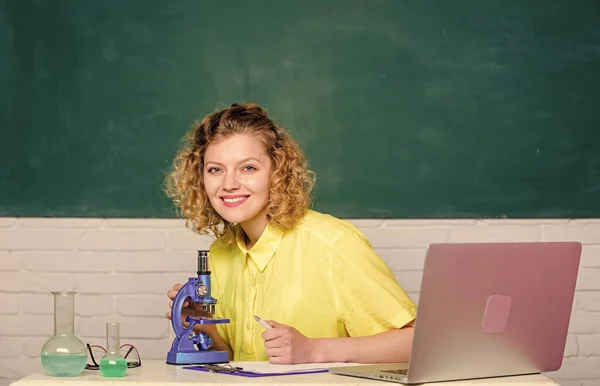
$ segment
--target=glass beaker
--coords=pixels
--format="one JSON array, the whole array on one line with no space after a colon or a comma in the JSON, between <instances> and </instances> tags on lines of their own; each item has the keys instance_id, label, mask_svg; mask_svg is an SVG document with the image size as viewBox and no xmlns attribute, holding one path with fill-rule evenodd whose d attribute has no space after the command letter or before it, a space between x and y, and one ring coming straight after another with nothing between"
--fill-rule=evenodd
<instances>
[{"instance_id":1,"label":"glass beaker","mask_svg":"<svg viewBox=\"0 0 600 386\"><path fill-rule=\"evenodd\" d=\"M103 377L122 377L125 375L127 368L127 362L120 352L120 343L119 322L109 322L106 324L107 338L107 350L100 362L100 372Z\"/></svg>"},{"instance_id":2,"label":"glass beaker","mask_svg":"<svg viewBox=\"0 0 600 386\"><path fill-rule=\"evenodd\" d=\"M86 348L82 341L77 338L74 334L74 296L77 292L64 292L51 292L54 296L54 335L46 341L41 350L41 359L43 367L46 373L51 376L63 377L80 376L85 367L87 360Z\"/></svg>"}]
</instances>

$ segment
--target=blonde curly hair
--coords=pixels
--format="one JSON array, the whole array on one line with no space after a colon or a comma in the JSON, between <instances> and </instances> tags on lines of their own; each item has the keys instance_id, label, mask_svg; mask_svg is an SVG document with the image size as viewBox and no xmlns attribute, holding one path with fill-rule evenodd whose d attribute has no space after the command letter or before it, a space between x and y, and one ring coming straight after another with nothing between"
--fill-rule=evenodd
<instances>
[{"instance_id":1,"label":"blonde curly hair","mask_svg":"<svg viewBox=\"0 0 600 386\"><path fill-rule=\"evenodd\" d=\"M223 219L214 209L210 203L205 191L203 178L204 156L208 146L226 137L237 134L248 134L255 135L263 142L272 162L268 208L268 216L270 224L285 230L292 228L305 214L311 203L310 194L315 182L315 174L308 169L305 157L295 140L282 128L276 125L268 116L265 110L256 104L234 104L227 108L206 116L202 121L196 123L183 139L182 145L173 161L173 166L165 181L165 192L173 201L179 212L186 220L186 226L199 234L211 234L227 242L233 241L235 233L235 225Z\"/></svg>"}]
</instances>

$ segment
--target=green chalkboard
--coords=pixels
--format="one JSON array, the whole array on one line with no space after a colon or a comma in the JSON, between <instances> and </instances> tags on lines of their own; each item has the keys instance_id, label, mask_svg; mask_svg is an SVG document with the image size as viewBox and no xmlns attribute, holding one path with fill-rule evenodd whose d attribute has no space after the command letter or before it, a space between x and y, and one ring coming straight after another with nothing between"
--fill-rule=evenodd
<instances>
[{"instance_id":1,"label":"green chalkboard","mask_svg":"<svg viewBox=\"0 0 600 386\"><path fill-rule=\"evenodd\" d=\"M273 118L297 137L318 177L314 208L345 218L600 217L600 3L596 0L485 1L379 0L221 1L183 0L0 0L0 216L171 217L177 213L161 191L162 180L183 134L197 118L234 102L254 102L265 106Z\"/></svg>"}]
</instances>

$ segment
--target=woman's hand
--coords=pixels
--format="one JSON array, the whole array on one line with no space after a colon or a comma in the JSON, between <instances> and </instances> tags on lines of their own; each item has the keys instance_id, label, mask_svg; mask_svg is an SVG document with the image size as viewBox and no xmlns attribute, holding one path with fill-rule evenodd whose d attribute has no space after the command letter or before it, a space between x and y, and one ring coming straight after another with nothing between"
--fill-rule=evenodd
<instances>
[{"instance_id":1,"label":"woman's hand","mask_svg":"<svg viewBox=\"0 0 600 386\"><path fill-rule=\"evenodd\" d=\"M269 362L275 364L290 364L313 363L318 361L316 347L314 340L303 335L299 331L292 327L273 321L266 322L273 327L265 331L262 335L265 342L266 352Z\"/></svg>"}]
</instances>

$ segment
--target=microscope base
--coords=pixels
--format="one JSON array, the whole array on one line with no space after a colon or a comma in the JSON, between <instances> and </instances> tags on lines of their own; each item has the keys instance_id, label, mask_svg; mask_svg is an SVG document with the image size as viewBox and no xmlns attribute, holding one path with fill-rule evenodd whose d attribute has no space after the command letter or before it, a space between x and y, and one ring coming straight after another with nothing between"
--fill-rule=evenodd
<instances>
[{"instance_id":1,"label":"microscope base","mask_svg":"<svg viewBox=\"0 0 600 386\"><path fill-rule=\"evenodd\" d=\"M214 364L227 363L229 362L228 353L225 351L207 351L185 352L178 352L168 351L166 363L174 365L206 364Z\"/></svg>"}]
</instances>

